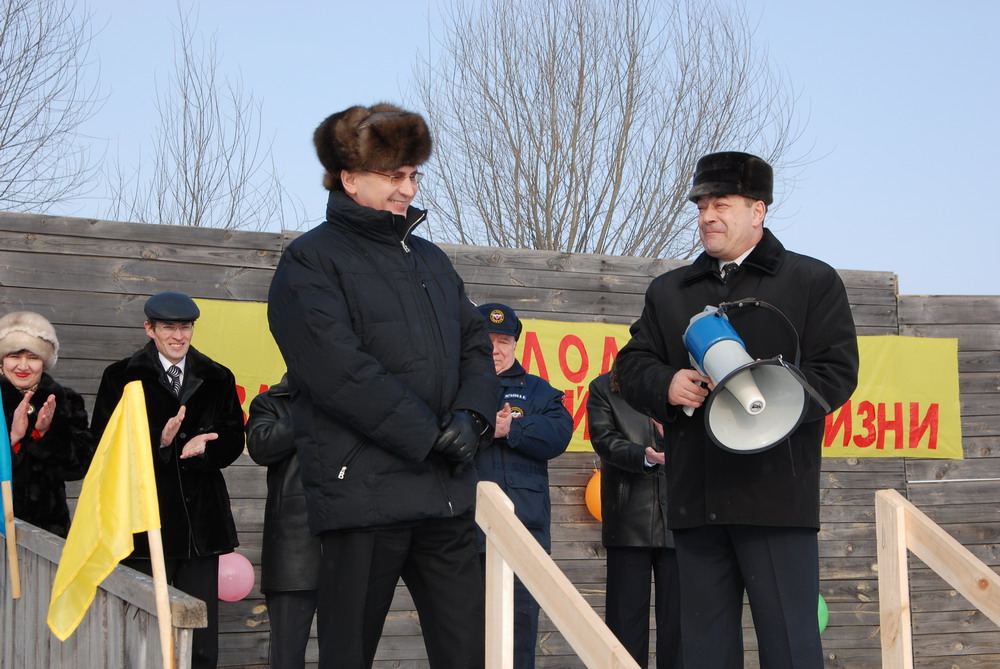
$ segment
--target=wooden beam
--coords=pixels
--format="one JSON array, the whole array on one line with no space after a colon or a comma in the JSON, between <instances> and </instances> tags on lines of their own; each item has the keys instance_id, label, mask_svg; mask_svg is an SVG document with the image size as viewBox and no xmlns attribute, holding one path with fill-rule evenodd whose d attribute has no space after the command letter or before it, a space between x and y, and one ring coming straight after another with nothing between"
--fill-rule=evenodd
<instances>
[{"instance_id":1,"label":"wooden beam","mask_svg":"<svg viewBox=\"0 0 1000 669\"><path fill-rule=\"evenodd\" d=\"M881 490L876 492L876 516L878 575L882 658L883 669L913 669L912 631L911 626L907 559L905 511L899 502L905 500L896 490Z\"/></svg>"},{"instance_id":2,"label":"wooden beam","mask_svg":"<svg viewBox=\"0 0 1000 669\"><path fill-rule=\"evenodd\" d=\"M598 669L639 669L637 664L623 646L514 514L509 500L494 482L479 482L477 493L477 522L493 543L492 547L512 568L587 667ZM487 638L495 634L487 630Z\"/></svg>"}]
</instances>

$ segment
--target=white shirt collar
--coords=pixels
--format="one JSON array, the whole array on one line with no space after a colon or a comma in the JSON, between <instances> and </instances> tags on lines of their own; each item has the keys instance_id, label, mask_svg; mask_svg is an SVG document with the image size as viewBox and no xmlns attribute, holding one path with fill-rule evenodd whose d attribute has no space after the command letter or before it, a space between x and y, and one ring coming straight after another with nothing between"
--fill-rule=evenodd
<instances>
[{"instance_id":1,"label":"white shirt collar","mask_svg":"<svg viewBox=\"0 0 1000 669\"><path fill-rule=\"evenodd\" d=\"M160 353L158 351L158 357L162 367L165 371L174 364L167 359ZM175 364L181 371L182 377L185 370L186 359L186 355L185 358Z\"/></svg>"},{"instance_id":2,"label":"white shirt collar","mask_svg":"<svg viewBox=\"0 0 1000 669\"><path fill-rule=\"evenodd\" d=\"M749 249L742 254L734 260L726 261L721 259L717 259L718 267L720 271L727 264L731 263L735 263L740 266L743 262L753 250L755 246Z\"/></svg>"}]
</instances>

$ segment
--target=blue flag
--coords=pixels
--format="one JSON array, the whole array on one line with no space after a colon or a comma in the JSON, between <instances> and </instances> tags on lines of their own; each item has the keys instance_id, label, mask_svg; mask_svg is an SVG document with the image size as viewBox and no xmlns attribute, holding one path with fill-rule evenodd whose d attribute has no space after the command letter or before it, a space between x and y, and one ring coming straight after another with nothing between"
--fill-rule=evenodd
<instances>
[{"instance_id":1,"label":"blue flag","mask_svg":"<svg viewBox=\"0 0 1000 669\"><path fill-rule=\"evenodd\" d=\"M3 421L0 425L0 482L9 482L12 478L12 460L10 439L8 430L6 426L6 418L3 410L2 403L0 403L0 418ZM6 530L2 511L0 511L0 535L6 536Z\"/></svg>"}]
</instances>

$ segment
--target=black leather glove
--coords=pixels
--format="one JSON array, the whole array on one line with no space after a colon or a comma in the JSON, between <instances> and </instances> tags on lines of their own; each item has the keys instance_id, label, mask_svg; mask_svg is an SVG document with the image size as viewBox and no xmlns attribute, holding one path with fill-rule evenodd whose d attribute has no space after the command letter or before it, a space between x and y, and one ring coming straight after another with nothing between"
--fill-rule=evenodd
<instances>
[{"instance_id":1,"label":"black leather glove","mask_svg":"<svg viewBox=\"0 0 1000 669\"><path fill-rule=\"evenodd\" d=\"M472 461L476 453L483 427L480 423L480 419L471 412L461 410L450 413L442 422L441 431L432 449L457 465L464 465Z\"/></svg>"}]
</instances>

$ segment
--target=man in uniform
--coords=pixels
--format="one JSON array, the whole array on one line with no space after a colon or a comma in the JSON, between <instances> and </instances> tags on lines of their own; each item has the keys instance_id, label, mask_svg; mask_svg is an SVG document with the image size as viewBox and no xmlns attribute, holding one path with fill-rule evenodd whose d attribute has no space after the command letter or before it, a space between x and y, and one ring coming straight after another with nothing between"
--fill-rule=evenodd
<instances>
[{"instance_id":1,"label":"man in uniform","mask_svg":"<svg viewBox=\"0 0 1000 669\"><path fill-rule=\"evenodd\" d=\"M750 454L729 452L715 445L708 437L701 408L711 388L710 380L692 368L682 338L691 317L707 307L751 297L774 306L786 319L766 308L735 308L728 315L751 357L797 360L806 381L831 408L848 400L857 383L858 355L854 324L845 288L836 271L821 261L786 250L763 222L772 200L773 168L761 158L737 151L705 155L697 164L689 199L698 206L699 233L705 250L692 264L656 277L647 290L644 309L618 359L621 393L633 407L663 423L668 484L668 526L674 531L681 586L683 660L687 667L739 668L743 666L741 607L746 590L756 628L761 666L770 668L820 669L823 665L816 610L819 589L818 550L820 463L825 410L810 400L801 425L770 450ZM681 409L696 409L689 418Z\"/></svg>"},{"instance_id":2,"label":"man in uniform","mask_svg":"<svg viewBox=\"0 0 1000 669\"><path fill-rule=\"evenodd\" d=\"M475 460L480 479L497 483L514 504L515 514L547 552L551 552L551 507L547 462L565 452L572 436L573 421L563 402L563 393L538 376L527 373L515 357L515 348L523 327L514 310L504 304L490 303L479 306L493 345L493 360L501 391L496 419L496 430L492 445L479 453ZM538 624L539 606L520 580L516 578L514 600L514 666L518 669L532 669L535 665L535 652ZM486 550L482 540L480 550Z\"/></svg>"}]
</instances>

